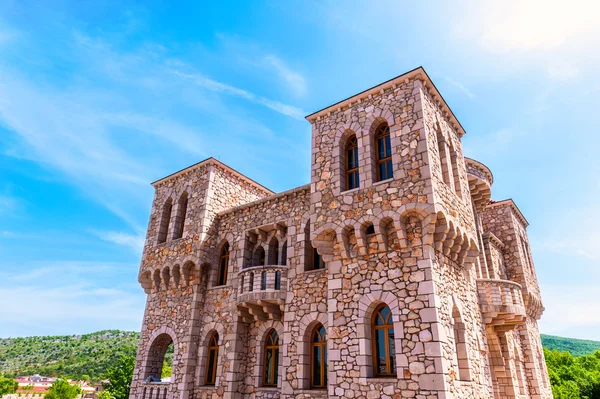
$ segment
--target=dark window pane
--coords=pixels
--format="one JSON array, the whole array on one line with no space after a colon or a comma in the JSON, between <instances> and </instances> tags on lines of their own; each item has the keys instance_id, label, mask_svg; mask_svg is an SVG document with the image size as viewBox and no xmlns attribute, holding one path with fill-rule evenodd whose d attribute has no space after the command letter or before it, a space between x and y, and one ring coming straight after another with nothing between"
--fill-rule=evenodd
<instances>
[{"instance_id":1,"label":"dark window pane","mask_svg":"<svg viewBox=\"0 0 600 399\"><path fill-rule=\"evenodd\" d=\"M380 160L384 158L385 157L385 153L384 142L383 138L378 138L377 141L378 158L376 159Z\"/></svg>"},{"instance_id":2,"label":"dark window pane","mask_svg":"<svg viewBox=\"0 0 600 399\"><path fill-rule=\"evenodd\" d=\"M281 272L279 271L277 271L275 275L275 281L274 288L277 290L279 290L281 285Z\"/></svg>"},{"instance_id":3,"label":"dark window pane","mask_svg":"<svg viewBox=\"0 0 600 399\"><path fill-rule=\"evenodd\" d=\"M389 358L391 374L396 372L395 345L394 338L394 332L393 327L388 329L388 336L389 352L390 358Z\"/></svg>"},{"instance_id":4,"label":"dark window pane","mask_svg":"<svg viewBox=\"0 0 600 399\"><path fill-rule=\"evenodd\" d=\"M380 180L385 180L387 179L386 174L386 170L385 163L382 163L378 165L379 170L379 174Z\"/></svg>"},{"instance_id":5,"label":"dark window pane","mask_svg":"<svg viewBox=\"0 0 600 399\"><path fill-rule=\"evenodd\" d=\"M392 162L391 160L386 162L387 168L387 178L391 178L393 177L393 173Z\"/></svg>"},{"instance_id":6,"label":"dark window pane","mask_svg":"<svg viewBox=\"0 0 600 399\"><path fill-rule=\"evenodd\" d=\"M387 374L387 364L386 359L384 331L383 329L379 329L375 331L376 335L375 337L376 341L376 358L377 374Z\"/></svg>"},{"instance_id":7,"label":"dark window pane","mask_svg":"<svg viewBox=\"0 0 600 399\"><path fill-rule=\"evenodd\" d=\"M321 386L321 348L319 347L314 347L313 350L313 385L316 386Z\"/></svg>"},{"instance_id":8,"label":"dark window pane","mask_svg":"<svg viewBox=\"0 0 600 399\"><path fill-rule=\"evenodd\" d=\"M266 272L262 272L261 277L261 290L266 290L267 275Z\"/></svg>"},{"instance_id":9,"label":"dark window pane","mask_svg":"<svg viewBox=\"0 0 600 399\"><path fill-rule=\"evenodd\" d=\"M389 308L386 306L382 308L381 307L380 313L384 321L388 321L388 319L390 312Z\"/></svg>"},{"instance_id":10,"label":"dark window pane","mask_svg":"<svg viewBox=\"0 0 600 399\"><path fill-rule=\"evenodd\" d=\"M268 385L272 384L273 377L272 372L273 365L272 362L273 361L272 356L273 354L271 350L267 349L265 361L265 384Z\"/></svg>"},{"instance_id":11,"label":"dark window pane","mask_svg":"<svg viewBox=\"0 0 600 399\"><path fill-rule=\"evenodd\" d=\"M391 156L391 140L389 135L385 137L385 156L387 157Z\"/></svg>"},{"instance_id":12,"label":"dark window pane","mask_svg":"<svg viewBox=\"0 0 600 399\"><path fill-rule=\"evenodd\" d=\"M273 355L274 357L274 366L273 375L274 373L273 385L277 385L278 381L278 375L279 355L279 350L280 349L276 348Z\"/></svg>"},{"instance_id":13,"label":"dark window pane","mask_svg":"<svg viewBox=\"0 0 600 399\"><path fill-rule=\"evenodd\" d=\"M207 372L207 384L214 384L213 376L215 364L216 355L214 350L210 350L209 355L209 360Z\"/></svg>"}]
</instances>

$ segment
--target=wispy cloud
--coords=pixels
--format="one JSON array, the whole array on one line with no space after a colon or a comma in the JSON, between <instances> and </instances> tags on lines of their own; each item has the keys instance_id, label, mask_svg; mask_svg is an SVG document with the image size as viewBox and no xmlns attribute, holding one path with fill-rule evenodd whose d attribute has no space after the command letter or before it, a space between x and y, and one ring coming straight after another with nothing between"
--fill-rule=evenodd
<instances>
[{"instance_id":1,"label":"wispy cloud","mask_svg":"<svg viewBox=\"0 0 600 399\"><path fill-rule=\"evenodd\" d=\"M267 55L264 59L267 65L271 66L279 75L289 86L297 95L305 95L307 90L306 85L306 81L304 77L299 73L294 71L290 68L279 58L273 55Z\"/></svg>"},{"instance_id":2,"label":"wispy cloud","mask_svg":"<svg viewBox=\"0 0 600 399\"><path fill-rule=\"evenodd\" d=\"M105 241L124 246L128 247L133 250L137 254L141 254L144 245L145 237L141 234L129 234L124 232L114 231L101 231L90 229L89 231L96 236Z\"/></svg>"},{"instance_id":3,"label":"wispy cloud","mask_svg":"<svg viewBox=\"0 0 600 399\"><path fill-rule=\"evenodd\" d=\"M453 79L449 77L445 77L445 79L448 83L457 88L464 94L468 97L472 99L476 96L465 86L461 83L456 81Z\"/></svg>"},{"instance_id":4,"label":"wispy cloud","mask_svg":"<svg viewBox=\"0 0 600 399\"><path fill-rule=\"evenodd\" d=\"M14 211L18 206L18 201L16 198L4 195L0 195L0 215L8 213Z\"/></svg>"},{"instance_id":5,"label":"wispy cloud","mask_svg":"<svg viewBox=\"0 0 600 399\"><path fill-rule=\"evenodd\" d=\"M223 83L208 78L199 73L186 73L175 69L171 69L171 72L175 75L188 80L198 86L215 92L222 93L247 100L254 103L264 106L274 111L301 121L306 114L307 113L296 107L255 95L254 93Z\"/></svg>"}]
</instances>

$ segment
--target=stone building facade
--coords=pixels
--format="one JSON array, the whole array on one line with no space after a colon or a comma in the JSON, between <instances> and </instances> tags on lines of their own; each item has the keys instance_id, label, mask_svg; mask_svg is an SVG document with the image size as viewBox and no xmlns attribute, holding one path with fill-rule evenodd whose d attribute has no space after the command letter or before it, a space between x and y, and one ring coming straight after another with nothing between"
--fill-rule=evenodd
<instances>
[{"instance_id":1,"label":"stone building facade","mask_svg":"<svg viewBox=\"0 0 600 399\"><path fill-rule=\"evenodd\" d=\"M460 146L464 130L423 69L416 69L306 117L312 126L311 184L277 194L212 158L154 182L155 195L138 279L148 296L130 398L140 399L269 398L414 398L421 399L474 398L552 398L537 322L544 311L526 230L527 221L512 200L491 201L492 173L484 164L464 157ZM160 376L165 350L174 343L173 376L170 383L149 382L149 378Z\"/></svg>"}]
</instances>

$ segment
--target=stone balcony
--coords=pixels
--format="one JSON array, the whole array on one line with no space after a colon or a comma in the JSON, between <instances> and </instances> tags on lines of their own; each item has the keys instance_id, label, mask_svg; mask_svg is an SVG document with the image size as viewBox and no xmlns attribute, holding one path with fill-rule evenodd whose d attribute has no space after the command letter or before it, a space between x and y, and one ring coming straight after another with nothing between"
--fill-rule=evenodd
<instances>
[{"instance_id":1,"label":"stone balcony","mask_svg":"<svg viewBox=\"0 0 600 399\"><path fill-rule=\"evenodd\" d=\"M144 384L142 392L142 399L173 399L172 387L172 383L156 382L150 382Z\"/></svg>"},{"instance_id":2,"label":"stone balcony","mask_svg":"<svg viewBox=\"0 0 600 399\"><path fill-rule=\"evenodd\" d=\"M249 322L253 320L265 321L270 320L281 320L287 292L287 277L288 267L285 265L267 265L263 266L253 266L242 269L238 274L237 300L238 314L244 322Z\"/></svg>"},{"instance_id":3,"label":"stone balcony","mask_svg":"<svg viewBox=\"0 0 600 399\"><path fill-rule=\"evenodd\" d=\"M497 325L504 325L509 326L519 324L523 321L526 315L526 311L523 299L521 285L512 281L496 279L477 279L477 286L481 310L486 324Z\"/></svg>"},{"instance_id":4,"label":"stone balcony","mask_svg":"<svg viewBox=\"0 0 600 399\"><path fill-rule=\"evenodd\" d=\"M480 210L488 204L491 197L491 187L493 183L493 175L487 166L479 162L469 158L465 158L468 180L472 201L476 208Z\"/></svg>"}]
</instances>

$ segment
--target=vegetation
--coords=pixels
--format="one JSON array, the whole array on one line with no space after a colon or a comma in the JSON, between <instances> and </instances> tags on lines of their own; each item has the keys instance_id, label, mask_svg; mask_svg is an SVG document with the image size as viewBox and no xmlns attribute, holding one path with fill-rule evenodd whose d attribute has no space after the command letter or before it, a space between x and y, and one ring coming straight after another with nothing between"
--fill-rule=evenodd
<instances>
[{"instance_id":1,"label":"vegetation","mask_svg":"<svg viewBox=\"0 0 600 399\"><path fill-rule=\"evenodd\" d=\"M556 399L600 399L600 350L592 354L574 357L568 352L560 352L556 350L549 350L545 348L544 353L546 360L554 397Z\"/></svg>"},{"instance_id":2,"label":"vegetation","mask_svg":"<svg viewBox=\"0 0 600 399\"><path fill-rule=\"evenodd\" d=\"M546 335L542 334L541 337L543 346L550 350L565 351L574 356L580 356L590 354L600 350L600 342L598 341L584 340Z\"/></svg>"},{"instance_id":3,"label":"vegetation","mask_svg":"<svg viewBox=\"0 0 600 399\"><path fill-rule=\"evenodd\" d=\"M0 374L0 397L1 397L7 394L15 393L18 387L18 383L12 379L3 377Z\"/></svg>"},{"instance_id":4,"label":"vegetation","mask_svg":"<svg viewBox=\"0 0 600 399\"><path fill-rule=\"evenodd\" d=\"M45 396L45 399L75 399L81 392L81 388L78 386L69 384L64 378L60 378L55 381L51 386Z\"/></svg>"},{"instance_id":5,"label":"vegetation","mask_svg":"<svg viewBox=\"0 0 600 399\"><path fill-rule=\"evenodd\" d=\"M130 390L130 386L132 381L135 363L135 357L129 356L120 356L118 363L114 366L109 368L106 374L106 376L109 382L103 385L104 389L110 393L114 399L128 399Z\"/></svg>"}]
</instances>

